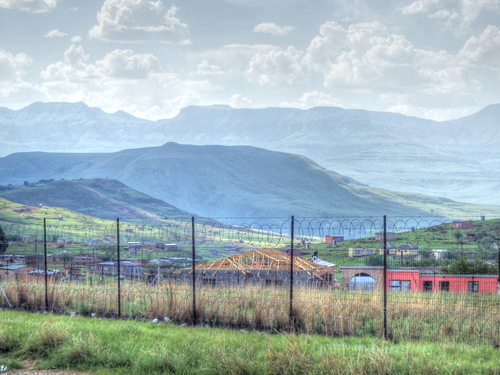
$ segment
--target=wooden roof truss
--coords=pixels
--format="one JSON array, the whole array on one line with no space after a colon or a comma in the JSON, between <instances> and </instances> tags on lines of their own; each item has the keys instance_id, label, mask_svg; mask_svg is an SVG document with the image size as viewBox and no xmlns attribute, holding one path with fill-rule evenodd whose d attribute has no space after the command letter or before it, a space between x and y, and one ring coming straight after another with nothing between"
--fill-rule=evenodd
<instances>
[{"instance_id":1,"label":"wooden roof truss","mask_svg":"<svg viewBox=\"0 0 500 375\"><path fill-rule=\"evenodd\" d=\"M239 271L246 275L247 274L257 270L259 277L261 271L267 272L274 271L285 271L290 269L290 256L277 250L267 249L258 249L220 259L206 263L197 265L194 269L202 271L214 271L213 276L219 271L227 271L232 270ZM294 272L305 271L310 275L322 279L324 275L332 272L335 266L328 267L318 265L308 260L295 256L294 259Z\"/></svg>"}]
</instances>

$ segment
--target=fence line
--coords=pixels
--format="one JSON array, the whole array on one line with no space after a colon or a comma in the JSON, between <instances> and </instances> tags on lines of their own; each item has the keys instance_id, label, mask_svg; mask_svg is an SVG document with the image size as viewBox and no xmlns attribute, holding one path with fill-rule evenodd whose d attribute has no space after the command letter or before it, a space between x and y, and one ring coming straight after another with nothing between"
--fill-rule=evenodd
<instances>
[{"instance_id":1,"label":"fence line","mask_svg":"<svg viewBox=\"0 0 500 375\"><path fill-rule=\"evenodd\" d=\"M2 225L11 245L10 253L2 255L4 260L24 255L32 265L43 263L43 271L32 274L43 276L43 310L59 312L76 307L81 311L130 317L150 317L157 313L176 315L175 320L200 324L221 325L334 334L374 334L388 339L432 337L431 331L440 336L464 339L487 339L499 344L500 310L500 250L491 246L500 243L500 220L481 218L478 222L441 220L432 217L412 218L298 218L285 219L271 218L270 222L257 224L256 219L245 219L242 224L226 224L194 219L166 224L127 224L117 219L114 226L68 226L60 223L37 225ZM263 248L277 249L289 255L288 270L262 269L257 272L245 270L237 265L230 272L223 268L202 270L196 267L204 261ZM0 267L5 297L1 304L40 310L38 282L22 279L12 266ZM305 257L336 264L331 278L312 276L321 267L309 268L306 283L301 269L295 267L296 262ZM147 262L160 253L188 253L191 246L191 257L171 257L162 262L176 265L161 265L162 260ZM83 295L78 304L57 294L68 288ZM49 271L49 259L57 256L60 262L53 261L52 268L63 266L66 284L58 280L58 273ZM122 256L122 250L142 261L142 267ZM85 265L87 272L82 284L74 284ZM288 300L288 321L279 318ZM149 266L149 273L135 273L134 264L142 270ZM434 249L434 243L445 244L452 249ZM399 236L409 243L393 247ZM37 250L39 242L43 242L43 257L38 256ZM116 290L105 285L116 278ZM66 250L80 250L80 255L69 254ZM173 283L185 292L173 292ZM341 245L348 240L352 240L349 249ZM380 240L378 252L373 238ZM182 269L190 276L182 279ZM49 247L59 254L48 254ZM468 268L474 272L457 272ZM288 285L288 298L283 288ZM236 305L240 310L231 312ZM271 318L263 317L265 311Z\"/></svg>"}]
</instances>

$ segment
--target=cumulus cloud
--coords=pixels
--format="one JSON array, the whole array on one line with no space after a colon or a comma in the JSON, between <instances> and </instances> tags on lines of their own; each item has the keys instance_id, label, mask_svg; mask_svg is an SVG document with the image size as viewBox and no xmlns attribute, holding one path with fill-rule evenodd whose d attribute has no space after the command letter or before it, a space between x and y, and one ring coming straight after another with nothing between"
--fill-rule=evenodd
<instances>
[{"instance_id":1,"label":"cumulus cloud","mask_svg":"<svg viewBox=\"0 0 500 375\"><path fill-rule=\"evenodd\" d=\"M249 99L240 94L233 94L230 99L229 104L234 108L247 108L252 107L253 103L252 100Z\"/></svg>"},{"instance_id":2,"label":"cumulus cloud","mask_svg":"<svg viewBox=\"0 0 500 375\"><path fill-rule=\"evenodd\" d=\"M106 55L104 59L97 62L100 71L105 75L113 77L134 78L144 79L157 66L159 61L157 57L151 54L135 54L133 50L128 49L122 50L117 49Z\"/></svg>"},{"instance_id":3,"label":"cumulus cloud","mask_svg":"<svg viewBox=\"0 0 500 375\"><path fill-rule=\"evenodd\" d=\"M41 13L48 12L55 8L57 4L58 0L0 0L0 8L3 8L32 13Z\"/></svg>"},{"instance_id":4,"label":"cumulus cloud","mask_svg":"<svg viewBox=\"0 0 500 375\"><path fill-rule=\"evenodd\" d=\"M404 7L402 7L401 12L406 15L410 15L423 14L431 12L435 12L440 9L440 0L417 0Z\"/></svg>"},{"instance_id":5,"label":"cumulus cloud","mask_svg":"<svg viewBox=\"0 0 500 375\"><path fill-rule=\"evenodd\" d=\"M272 85L281 84L292 84L304 78L301 60L301 53L293 47L289 47L286 50L276 47L267 52L260 52L253 55L249 63L249 67L246 72L246 76L249 81L261 84L268 84Z\"/></svg>"},{"instance_id":6,"label":"cumulus cloud","mask_svg":"<svg viewBox=\"0 0 500 375\"><path fill-rule=\"evenodd\" d=\"M401 8L401 13L408 16L423 15L441 22L443 28L456 34L465 34L476 20L483 14L500 14L500 0L416 0L410 4Z\"/></svg>"},{"instance_id":7,"label":"cumulus cloud","mask_svg":"<svg viewBox=\"0 0 500 375\"><path fill-rule=\"evenodd\" d=\"M56 29L49 31L45 36L45 37L50 38L59 38L68 36L68 34L60 31Z\"/></svg>"},{"instance_id":8,"label":"cumulus cloud","mask_svg":"<svg viewBox=\"0 0 500 375\"><path fill-rule=\"evenodd\" d=\"M0 48L0 82L4 83L7 82L18 81L25 73L27 68L32 62L31 58L25 54L21 53L15 55L11 53Z\"/></svg>"},{"instance_id":9,"label":"cumulus cloud","mask_svg":"<svg viewBox=\"0 0 500 375\"><path fill-rule=\"evenodd\" d=\"M130 41L153 40L172 43L189 43L188 34L188 26L180 21L176 16L178 8L174 6L166 9L161 1L147 0L106 0L103 5L97 16L98 24L90 29L89 35L94 38L109 41Z\"/></svg>"},{"instance_id":10,"label":"cumulus cloud","mask_svg":"<svg viewBox=\"0 0 500 375\"><path fill-rule=\"evenodd\" d=\"M323 74L325 86L330 87L378 85L382 85L402 79L406 82L415 72L412 66L415 56L415 50L411 43L402 35L390 33L385 26L377 22L354 24L346 28L335 22L329 22L321 26L319 35L312 40L308 48L304 61L311 68ZM397 70L398 74L394 75Z\"/></svg>"},{"instance_id":11,"label":"cumulus cloud","mask_svg":"<svg viewBox=\"0 0 500 375\"><path fill-rule=\"evenodd\" d=\"M266 33L275 36L284 36L288 34L295 29L291 26L286 26L282 27L277 25L274 23L265 22L267 23L262 23L255 26L253 30L255 32Z\"/></svg>"},{"instance_id":12,"label":"cumulus cloud","mask_svg":"<svg viewBox=\"0 0 500 375\"><path fill-rule=\"evenodd\" d=\"M331 94L315 90L314 91L306 92L302 94L300 98L296 101L291 103L282 103L286 106L291 107L295 107L305 109L321 106L341 106L341 102Z\"/></svg>"},{"instance_id":13,"label":"cumulus cloud","mask_svg":"<svg viewBox=\"0 0 500 375\"><path fill-rule=\"evenodd\" d=\"M500 29L496 26L490 25L478 36L473 36L468 39L457 55L457 60L460 65L465 66L471 64L478 66L487 66L496 69L500 69L498 63L500 60Z\"/></svg>"},{"instance_id":14,"label":"cumulus cloud","mask_svg":"<svg viewBox=\"0 0 500 375\"><path fill-rule=\"evenodd\" d=\"M64 54L64 59L49 65L40 75L45 81L40 85L47 101L83 101L90 105L97 106L109 111L124 110L137 116L152 119L164 118L173 116L184 106L198 103L214 89L209 81L184 79L178 74L154 71L159 67L159 59L151 54L140 54L128 49L116 49L108 53L101 59L94 62L90 62L90 57L80 45L72 45Z\"/></svg>"},{"instance_id":15,"label":"cumulus cloud","mask_svg":"<svg viewBox=\"0 0 500 375\"><path fill-rule=\"evenodd\" d=\"M82 37L77 35L72 37L71 37L70 41L73 43L80 43L82 41Z\"/></svg>"},{"instance_id":16,"label":"cumulus cloud","mask_svg":"<svg viewBox=\"0 0 500 375\"><path fill-rule=\"evenodd\" d=\"M91 64L86 64L89 57L84 51L82 46L71 45L71 46L64 54L64 61L60 61L49 65L45 70L41 72L41 77L46 80L57 81L80 81L83 79L87 79L98 76L98 70L96 66Z\"/></svg>"},{"instance_id":17,"label":"cumulus cloud","mask_svg":"<svg viewBox=\"0 0 500 375\"><path fill-rule=\"evenodd\" d=\"M101 60L99 60L94 64L87 63L89 57L85 52L81 45L72 45L64 54L64 60L51 64L41 73L41 77L46 80L59 81L78 81L105 77L109 77L133 79L142 79L147 77L158 64L158 58L151 54L136 54L133 50L127 49L117 49L110 52Z\"/></svg>"},{"instance_id":18,"label":"cumulus cloud","mask_svg":"<svg viewBox=\"0 0 500 375\"><path fill-rule=\"evenodd\" d=\"M197 74L202 75L220 75L224 74L224 73L221 67L217 65L213 64L212 64L207 60L203 60L199 65L198 63L196 67L197 69Z\"/></svg>"}]
</instances>

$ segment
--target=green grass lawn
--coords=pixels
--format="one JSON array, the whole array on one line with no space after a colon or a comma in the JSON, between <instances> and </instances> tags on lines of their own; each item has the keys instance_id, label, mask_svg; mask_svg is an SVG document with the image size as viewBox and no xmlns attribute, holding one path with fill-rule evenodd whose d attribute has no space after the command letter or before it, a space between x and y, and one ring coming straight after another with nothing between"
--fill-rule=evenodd
<instances>
[{"instance_id":1,"label":"green grass lawn","mask_svg":"<svg viewBox=\"0 0 500 375\"><path fill-rule=\"evenodd\" d=\"M300 374L500 374L500 351L491 346L448 343L401 342L397 344L373 338L329 338L320 336L273 334L199 327L179 326L168 323L108 320L103 319L47 315L0 311L0 364L11 370L22 368L24 360L34 360L38 368L72 369L100 374Z\"/></svg>"}]
</instances>

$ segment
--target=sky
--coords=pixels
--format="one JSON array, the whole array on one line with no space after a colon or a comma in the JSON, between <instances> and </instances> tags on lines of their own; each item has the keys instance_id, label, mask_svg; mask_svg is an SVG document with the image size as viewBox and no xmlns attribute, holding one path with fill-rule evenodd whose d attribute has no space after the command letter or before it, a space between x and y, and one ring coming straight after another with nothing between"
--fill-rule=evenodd
<instances>
[{"instance_id":1,"label":"sky","mask_svg":"<svg viewBox=\"0 0 500 375\"><path fill-rule=\"evenodd\" d=\"M292 107L305 109L317 106L331 106L393 112L441 121L469 115L491 104L500 103L500 0L238 0L0 0L0 106L18 110L34 102L79 102L111 112L122 110L139 117L153 120L174 117L184 106L226 104L236 108Z\"/></svg>"}]
</instances>

